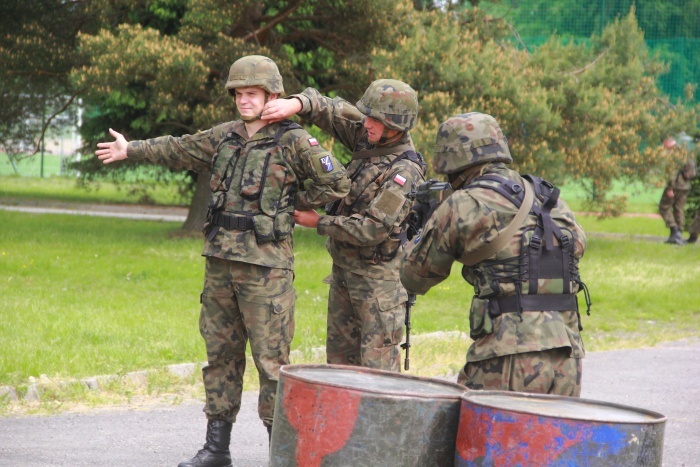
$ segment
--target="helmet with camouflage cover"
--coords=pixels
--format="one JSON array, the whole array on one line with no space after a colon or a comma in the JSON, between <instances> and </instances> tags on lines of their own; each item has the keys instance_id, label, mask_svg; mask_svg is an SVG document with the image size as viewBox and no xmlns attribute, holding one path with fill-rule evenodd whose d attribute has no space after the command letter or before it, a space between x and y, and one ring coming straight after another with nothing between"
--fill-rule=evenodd
<instances>
[{"instance_id":1,"label":"helmet with camouflage cover","mask_svg":"<svg viewBox=\"0 0 700 467\"><path fill-rule=\"evenodd\" d=\"M361 113L379 121L387 128L399 131L408 131L416 125L418 111L417 92L407 84L401 81L390 79L381 79L372 82L366 90L362 98L357 102L356 106Z\"/></svg>"},{"instance_id":2,"label":"helmet with camouflage cover","mask_svg":"<svg viewBox=\"0 0 700 467\"><path fill-rule=\"evenodd\" d=\"M250 55L237 60L231 65L228 80L225 87L232 96L235 92L234 89L242 87L258 86L272 94L280 94L284 93L282 77L275 62L271 59L267 57L259 55Z\"/></svg>"},{"instance_id":3,"label":"helmet with camouflage cover","mask_svg":"<svg viewBox=\"0 0 700 467\"><path fill-rule=\"evenodd\" d=\"M502 162L509 163L513 162L508 145L507 140L495 118L486 114L475 112L453 116L439 125L432 162L435 172L439 174L450 174L460 172L470 167L488 162Z\"/></svg>"}]
</instances>

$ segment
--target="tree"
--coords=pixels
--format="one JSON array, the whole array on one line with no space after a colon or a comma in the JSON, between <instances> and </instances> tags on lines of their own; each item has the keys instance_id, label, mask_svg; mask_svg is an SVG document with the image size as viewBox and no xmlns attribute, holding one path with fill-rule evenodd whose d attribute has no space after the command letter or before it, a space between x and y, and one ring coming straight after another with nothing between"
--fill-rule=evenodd
<instances>
[{"instance_id":1,"label":"tree","mask_svg":"<svg viewBox=\"0 0 700 467\"><path fill-rule=\"evenodd\" d=\"M2 104L0 108L0 145L11 158L38 152L45 132L60 127L62 121L56 118L59 114L73 109L78 94L69 79L69 72L81 61L76 46L76 38L79 31L97 27L100 23L98 12L90 8L90 1L33 0L29 2L17 0L5 0L0 7L0 85L2 91Z\"/></svg>"},{"instance_id":2,"label":"tree","mask_svg":"<svg viewBox=\"0 0 700 467\"><path fill-rule=\"evenodd\" d=\"M232 119L233 103L223 87L232 61L242 56L252 54L268 55L275 60L283 74L287 92L296 92L311 84L326 93L340 92L349 99L357 99L372 78L372 69L367 66L372 49L377 43L393 47L404 19L412 9L389 0L363 0L348 2L329 0L257 1L191 0L171 1L161 0L160 4L172 19L167 28L155 28L143 23L143 15L120 16L115 24L94 34L80 34L78 43L87 63L73 72L74 86L83 91L83 99L88 109L82 135L90 145L107 137L105 133L109 126L120 128L129 139L139 139L166 134L180 135L211 127L216 123ZM189 217L198 216L185 226L198 231L202 226L206 203L191 205ZM201 174L197 181L194 199L207 200L202 194L208 190L208 175ZM127 7L133 10L142 3L137 0L131 0Z\"/></svg>"},{"instance_id":3,"label":"tree","mask_svg":"<svg viewBox=\"0 0 700 467\"><path fill-rule=\"evenodd\" d=\"M414 138L423 152L432 146L437 125L451 115L475 110L491 114L497 118L507 136L517 167L524 172L533 172L558 183L571 179L584 181L592 205L612 214L623 212L625 198L610 198L608 194L614 180L659 182L671 169L666 153L660 149L662 138L696 122L697 109L671 104L656 86L656 79L664 70L663 64L656 62L649 54L632 10L628 16L607 26L601 35L594 35L588 45L553 37L547 43L531 52L517 46L517 31L513 34L509 25L477 8L469 8L460 12L447 14L439 10L421 12L412 29L404 31L400 47L393 51L376 50L372 64L380 73L407 81L418 90L421 107L419 125Z\"/></svg>"}]
</instances>

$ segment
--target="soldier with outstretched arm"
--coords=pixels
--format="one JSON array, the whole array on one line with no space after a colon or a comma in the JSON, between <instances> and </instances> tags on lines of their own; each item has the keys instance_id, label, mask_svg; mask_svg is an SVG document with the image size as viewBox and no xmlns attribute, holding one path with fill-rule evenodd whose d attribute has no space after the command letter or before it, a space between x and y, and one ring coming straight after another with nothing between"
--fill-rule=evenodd
<instances>
[{"instance_id":1,"label":"soldier with outstretched arm","mask_svg":"<svg viewBox=\"0 0 700 467\"><path fill-rule=\"evenodd\" d=\"M258 413L270 434L280 367L289 363L290 346L294 331L293 242L293 209L311 209L339 199L348 193L350 184L343 166L299 125L287 120L272 123L260 118L264 104L278 99L283 90L282 78L275 63L267 57L254 55L241 58L232 64L226 86L242 119L220 124L208 130L180 137L165 136L144 141L127 141L122 135L109 129L116 141L98 144L97 156L106 164L127 158L157 163L176 169L211 172L211 194L207 216L203 254L206 258L205 282L201 297L200 332L206 344L208 364L202 369L206 396L205 412L208 422L205 446L191 460L181 463L180 467L231 466L230 433L240 408L246 359L246 346L249 341L260 381Z\"/></svg>"}]
</instances>

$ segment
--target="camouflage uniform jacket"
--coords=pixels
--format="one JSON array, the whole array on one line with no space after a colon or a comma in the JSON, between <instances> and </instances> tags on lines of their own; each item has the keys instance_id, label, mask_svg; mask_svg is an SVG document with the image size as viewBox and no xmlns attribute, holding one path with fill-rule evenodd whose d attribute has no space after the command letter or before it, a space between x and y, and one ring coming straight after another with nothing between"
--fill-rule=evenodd
<instances>
[{"instance_id":1,"label":"camouflage uniform jacket","mask_svg":"<svg viewBox=\"0 0 700 467\"><path fill-rule=\"evenodd\" d=\"M667 189L686 191L691 189L691 180L697 177L697 169L695 157L696 156L693 151L689 151L686 159L683 165L669 181L667 185Z\"/></svg>"},{"instance_id":2,"label":"camouflage uniform jacket","mask_svg":"<svg viewBox=\"0 0 700 467\"><path fill-rule=\"evenodd\" d=\"M345 196L349 189L349 181L342 165L304 130L299 127L285 131L282 123L274 123L263 127L250 138L241 120L218 125L208 130L180 137L167 136L141 141L129 142L127 157L161 164L170 168L212 173L211 184L212 194L209 207L229 216L251 217L255 228L243 230L220 228L214 237L205 239L203 255L277 268L293 269L293 244L291 234L293 226L292 210L317 207ZM280 136L275 145L274 136Z\"/></svg>"},{"instance_id":3,"label":"camouflage uniform jacket","mask_svg":"<svg viewBox=\"0 0 700 467\"><path fill-rule=\"evenodd\" d=\"M346 168L351 180L350 192L332 214L320 218L317 229L318 234L328 236L327 247L335 265L360 275L378 279L399 280L398 269L403 248L401 239L407 230L406 220L413 204L407 195L424 180L424 168L404 157L397 150L395 154L352 160ZM291 96L300 100L303 107L298 114L327 132L352 151L372 148L362 122L363 116L355 106L340 98L329 99L312 88L308 88L301 94ZM410 135L406 132L404 136L396 145L409 143L412 147Z\"/></svg>"},{"instance_id":4,"label":"camouflage uniform jacket","mask_svg":"<svg viewBox=\"0 0 700 467\"><path fill-rule=\"evenodd\" d=\"M470 254L481 248L484 244L493 242L514 218L518 207L497 192L487 188L471 188L467 185L466 189L457 190L439 206L427 222L422 236L419 240L408 245L406 258L402 266L401 279L408 292L423 294L449 276L454 260L464 263L469 261ZM580 358L584 356L584 349L579 330L578 310L556 312L548 311L537 312L505 313L492 319L493 332L477 338L468 351L467 361L478 361L490 358L562 347L570 347L572 357ZM493 264L510 260L516 263L520 254L522 232L536 223L536 217L530 213L523 226L503 249L487 260L471 267L463 266L462 276L475 287L476 298L489 294L479 286L483 263L489 261ZM559 199L550 216L559 227L570 234L573 239L573 252L576 259L583 256L586 240L584 232L563 200ZM486 166L485 174L495 174L515 180L522 186L523 180L518 173L509 169L503 163L494 163ZM514 282L502 281L499 296L515 295L515 286ZM547 279L543 283L538 293L547 293ZM578 292L578 282L570 284L572 293Z\"/></svg>"}]
</instances>

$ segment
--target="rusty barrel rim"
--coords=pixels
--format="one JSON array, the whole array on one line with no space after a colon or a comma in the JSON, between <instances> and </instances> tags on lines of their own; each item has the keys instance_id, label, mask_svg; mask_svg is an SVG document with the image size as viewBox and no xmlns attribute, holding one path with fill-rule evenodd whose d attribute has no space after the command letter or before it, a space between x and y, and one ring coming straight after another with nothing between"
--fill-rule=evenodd
<instances>
[{"instance_id":1,"label":"rusty barrel rim","mask_svg":"<svg viewBox=\"0 0 700 467\"><path fill-rule=\"evenodd\" d=\"M552 418L569 420L573 419L582 421L604 423L627 424L662 424L667 421L667 417L660 413L649 410L621 404L582 398L543 394L509 391L467 390L461 397L462 401L466 401L478 406L498 410ZM646 416L643 420L621 420L599 417L583 416L579 415L575 416L561 414L543 413L529 408L515 408L511 406L505 407L492 401L498 397L504 400L524 399L528 401L565 402L581 406L598 407L605 407L622 412L633 413Z\"/></svg>"},{"instance_id":2,"label":"rusty barrel rim","mask_svg":"<svg viewBox=\"0 0 700 467\"><path fill-rule=\"evenodd\" d=\"M358 366L333 364L320 365L308 364L291 364L280 367L280 379L293 379L312 384L322 384L326 386L358 391L365 393L432 399L444 399L459 400L468 389L464 386L448 381L435 378L420 377L413 375ZM451 388L455 390L454 394L438 393L397 391L386 389L379 389L366 386L362 387L330 381L320 380L299 374L305 370L319 370L341 372L345 371L355 374L361 374L388 377L393 379L411 381L422 384L431 383L444 388Z\"/></svg>"}]
</instances>

